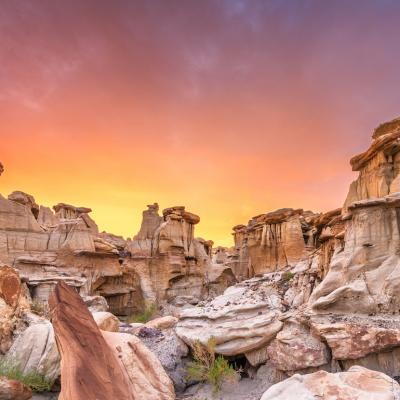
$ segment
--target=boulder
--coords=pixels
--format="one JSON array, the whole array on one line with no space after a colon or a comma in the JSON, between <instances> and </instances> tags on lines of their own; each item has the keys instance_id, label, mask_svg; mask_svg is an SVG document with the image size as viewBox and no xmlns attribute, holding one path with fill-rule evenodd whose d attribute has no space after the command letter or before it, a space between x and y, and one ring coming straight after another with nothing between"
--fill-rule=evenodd
<instances>
[{"instance_id":1,"label":"boulder","mask_svg":"<svg viewBox=\"0 0 400 400\"><path fill-rule=\"evenodd\" d=\"M27 400L32 398L32 391L27 387L19 381L7 379L6 377L0 377L0 400Z\"/></svg>"},{"instance_id":2,"label":"boulder","mask_svg":"<svg viewBox=\"0 0 400 400\"><path fill-rule=\"evenodd\" d=\"M397 382L382 373L369 370L358 366L353 366L348 371L334 374L323 371L319 371L308 375L295 375L288 379L273 386L264 393L261 400L315 400L313 399L325 400L396 400L400 398L400 387Z\"/></svg>"},{"instance_id":3,"label":"boulder","mask_svg":"<svg viewBox=\"0 0 400 400\"><path fill-rule=\"evenodd\" d=\"M120 323L117 317L112 314L108 312L93 312L93 317L98 326L101 330L113 332L118 332Z\"/></svg>"},{"instance_id":4,"label":"boulder","mask_svg":"<svg viewBox=\"0 0 400 400\"><path fill-rule=\"evenodd\" d=\"M84 296L83 299L88 308L90 312L94 313L95 312L104 312L108 311L109 307L107 302L105 298L101 296Z\"/></svg>"},{"instance_id":5,"label":"boulder","mask_svg":"<svg viewBox=\"0 0 400 400\"><path fill-rule=\"evenodd\" d=\"M175 326L178 321L178 318L171 316L164 316L166 317L162 317L154 319L144 324L148 327L162 330L171 328Z\"/></svg>"},{"instance_id":6,"label":"boulder","mask_svg":"<svg viewBox=\"0 0 400 400\"><path fill-rule=\"evenodd\" d=\"M267 353L272 364L278 369L282 371L294 371L312 367L318 367L328 363L330 359L328 348L317 336L312 335L306 327L296 322L285 322L284 328L278 333L276 337L267 348Z\"/></svg>"},{"instance_id":7,"label":"boulder","mask_svg":"<svg viewBox=\"0 0 400 400\"><path fill-rule=\"evenodd\" d=\"M134 400L140 398L139 394L135 395L131 389L127 374L122 369L117 358L104 339L97 325L82 299L76 291L61 281L51 296L49 302L56 339L61 357L61 391L59 400L108 400L112 399L127 400Z\"/></svg>"},{"instance_id":8,"label":"boulder","mask_svg":"<svg viewBox=\"0 0 400 400\"><path fill-rule=\"evenodd\" d=\"M0 267L0 296L5 302L9 307L15 308L17 305L21 296L22 286L18 272L14 269L8 266Z\"/></svg>"},{"instance_id":9,"label":"boulder","mask_svg":"<svg viewBox=\"0 0 400 400\"><path fill-rule=\"evenodd\" d=\"M228 356L243 354L262 347L272 340L284 324L279 320L282 310L281 299L275 287L271 285L268 279L253 279L229 288L220 296L200 307L189 308L182 311L180 319L176 327L176 334L189 345L198 340L205 345L212 336L216 341L215 349L217 353Z\"/></svg>"},{"instance_id":10,"label":"boulder","mask_svg":"<svg viewBox=\"0 0 400 400\"><path fill-rule=\"evenodd\" d=\"M141 400L175 400L175 395L173 385L157 357L135 336L131 334L107 332L103 331L102 334L107 344L113 351L121 366L127 373L132 388L132 392L139 395Z\"/></svg>"},{"instance_id":11,"label":"boulder","mask_svg":"<svg viewBox=\"0 0 400 400\"><path fill-rule=\"evenodd\" d=\"M16 364L26 373L32 370L36 371L42 374L51 381L53 381L60 376L60 357L55 340L53 328L51 322L42 322L28 327L23 333L19 335L6 355L6 360Z\"/></svg>"}]
</instances>

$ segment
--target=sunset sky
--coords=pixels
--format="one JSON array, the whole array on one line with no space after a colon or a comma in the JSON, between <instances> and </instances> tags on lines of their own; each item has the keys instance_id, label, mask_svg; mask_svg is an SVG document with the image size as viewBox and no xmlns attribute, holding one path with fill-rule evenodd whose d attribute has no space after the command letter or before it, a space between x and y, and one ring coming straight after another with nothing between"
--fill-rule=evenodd
<instances>
[{"instance_id":1,"label":"sunset sky","mask_svg":"<svg viewBox=\"0 0 400 400\"><path fill-rule=\"evenodd\" d=\"M33 194L38 203L50 206L60 202L91 207L100 229L130 237L137 233L145 205L158 201L161 208L180 204L202 217L195 234L223 245L232 245L231 230L233 225L247 222L252 216L284 206L324 211L341 206L353 175L348 159L369 147L372 131L379 123L400 116L400 1L370 0L300 1L178 0L116 1L2 0L0 9L0 160L6 168L0 179L0 194L7 195L15 189Z\"/></svg>"}]
</instances>

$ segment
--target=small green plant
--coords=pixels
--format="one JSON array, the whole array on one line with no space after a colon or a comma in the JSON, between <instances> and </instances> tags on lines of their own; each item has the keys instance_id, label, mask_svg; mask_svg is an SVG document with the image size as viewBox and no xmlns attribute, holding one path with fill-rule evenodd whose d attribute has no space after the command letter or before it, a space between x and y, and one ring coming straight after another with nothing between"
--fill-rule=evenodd
<instances>
[{"instance_id":1,"label":"small green plant","mask_svg":"<svg viewBox=\"0 0 400 400\"><path fill-rule=\"evenodd\" d=\"M17 364L7 360L0 359L0 376L3 376L11 380L16 380L22 383L26 386L30 388L34 392L39 392L50 391L53 385L53 382L46 378L44 375L33 369L25 373Z\"/></svg>"},{"instance_id":2,"label":"small green plant","mask_svg":"<svg viewBox=\"0 0 400 400\"><path fill-rule=\"evenodd\" d=\"M50 312L49 308L47 304L38 300L33 300L30 306L30 308L33 313L46 318L49 319L50 313Z\"/></svg>"},{"instance_id":3,"label":"small green plant","mask_svg":"<svg viewBox=\"0 0 400 400\"><path fill-rule=\"evenodd\" d=\"M134 314L128 317L127 320L128 323L146 323L152 319L154 317L157 310L156 304L152 303L148 305L147 305L144 310L143 312Z\"/></svg>"},{"instance_id":4,"label":"small green plant","mask_svg":"<svg viewBox=\"0 0 400 400\"><path fill-rule=\"evenodd\" d=\"M236 383L239 378L240 370L235 370L222 355L216 356L215 351L216 342L214 338L210 338L205 346L198 341L193 344L193 356L194 360L189 364L187 376L190 379L201 381L205 381L211 384L214 389L214 393L218 393L221 389L223 383L227 382Z\"/></svg>"},{"instance_id":5,"label":"small green plant","mask_svg":"<svg viewBox=\"0 0 400 400\"><path fill-rule=\"evenodd\" d=\"M283 275L284 282L285 281L287 282L294 278L295 274L293 272L289 271L287 272Z\"/></svg>"}]
</instances>

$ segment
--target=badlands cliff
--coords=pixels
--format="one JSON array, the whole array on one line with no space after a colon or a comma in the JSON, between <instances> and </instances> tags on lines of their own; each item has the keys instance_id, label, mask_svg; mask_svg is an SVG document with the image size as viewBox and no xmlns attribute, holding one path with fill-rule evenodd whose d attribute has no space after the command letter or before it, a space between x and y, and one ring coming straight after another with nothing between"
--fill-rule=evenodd
<instances>
[{"instance_id":1,"label":"badlands cliff","mask_svg":"<svg viewBox=\"0 0 400 400\"><path fill-rule=\"evenodd\" d=\"M400 118L381 125L374 131L370 148L351 159L351 167L360 174L351 185L342 207L323 214L301 209L282 209L253 217L248 223L233 227L234 247L213 247L213 241L196 238L194 231L201 218L180 206L167 208L160 212L158 204L150 204L144 212L140 231L130 239L99 231L87 208L60 203L51 209L37 204L33 196L20 191L13 192L7 198L0 196L0 279L0 352L8 359L17 359L24 368L35 367L54 381L61 377L61 400L110 398L175 399L174 389L186 398L197 399L210 397L207 387L185 377L193 346L215 340L215 351L241 367L242 378L236 386L229 385L215 396L221 399L381 399L399 399L400 349ZM144 324L126 324L126 317L147 310L152 305L160 317ZM49 304L51 321L31 313L32 303ZM0 164L0 174L8 172Z\"/></svg>"}]
</instances>

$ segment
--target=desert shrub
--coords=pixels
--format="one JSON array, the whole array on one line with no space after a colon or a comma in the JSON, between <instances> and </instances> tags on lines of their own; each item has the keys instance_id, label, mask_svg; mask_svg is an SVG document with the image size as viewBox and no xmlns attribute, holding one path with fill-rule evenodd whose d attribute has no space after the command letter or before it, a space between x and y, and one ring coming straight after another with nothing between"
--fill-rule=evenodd
<instances>
[{"instance_id":1,"label":"desert shrub","mask_svg":"<svg viewBox=\"0 0 400 400\"><path fill-rule=\"evenodd\" d=\"M293 272L289 271L285 273L284 273L283 277L284 281L288 282L289 281L294 278L295 274Z\"/></svg>"},{"instance_id":2,"label":"desert shrub","mask_svg":"<svg viewBox=\"0 0 400 400\"><path fill-rule=\"evenodd\" d=\"M25 372L15 363L4 359L0 359L0 375L12 380L16 380L19 381L28 387L34 392L39 392L50 391L52 386L53 386L53 382L45 377L44 375L37 371L33 369L27 372Z\"/></svg>"},{"instance_id":3,"label":"desert shrub","mask_svg":"<svg viewBox=\"0 0 400 400\"><path fill-rule=\"evenodd\" d=\"M215 393L220 391L222 384L226 382L236 383L238 380L240 371L231 366L223 356L216 356L215 351L216 342L214 338L210 338L205 346L198 341L193 344L193 356L194 360L189 364L187 376L190 379L201 381L206 381L212 385Z\"/></svg>"},{"instance_id":4,"label":"desert shrub","mask_svg":"<svg viewBox=\"0 0 400 400\"><path fill-rule=\"evenodd\" d=\"M147 305L144 310L143 312L134 314L128 317L127 320L128 323L145 323L149 321L154 317L157 310L156 304L152 303L148 305Z\"/></svg>"}]
</instances>

